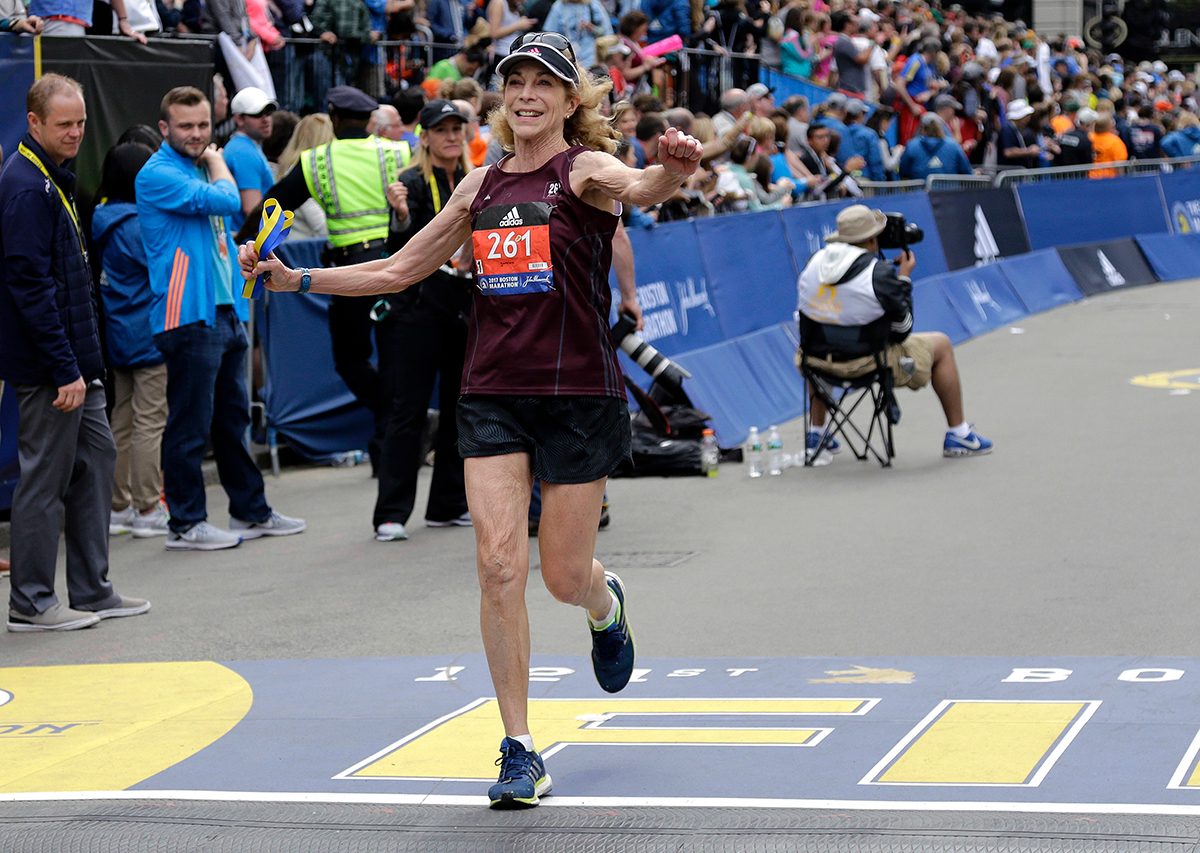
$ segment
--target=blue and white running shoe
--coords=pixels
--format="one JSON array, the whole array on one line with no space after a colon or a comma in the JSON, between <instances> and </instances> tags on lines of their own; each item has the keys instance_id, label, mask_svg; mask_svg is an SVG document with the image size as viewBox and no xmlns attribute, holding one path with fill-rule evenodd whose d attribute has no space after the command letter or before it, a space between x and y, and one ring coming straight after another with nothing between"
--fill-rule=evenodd
<instances>
[{"instance_id":1,"label":"blue and white running shoe","mask_svg":"<svg viewBox=\"0 0 1200 853\"><path fill-rule=\"evenodd\" d=\"M806 435L806 458L811 460L820 453L824 455L827 461L830 455L835 455L841 452L842 448L835 436L831 434L826 438L823 446L818 450L822 435L822 432L817 432L809 431Z\"/></svg>"},{"instance_id":2,"label":"blue and white running shoe","mask_svg":"<svg viewBox=\"0 0 1200 853\"><path fill-rule=\"evenodd\" d=\"M490 807L498 809L514 809L535 807L539 804L541 796L549 794L552 788L552 781L545 769L544 761L538 752L528 750L517 740L505 736L500 746L501 756L496 762L500 769L498 782L489 788Z\"/></svg>"},{"instance_id":3,"label":"blue and white running shoe","mask_svg":"<svg viewBox=\"0 0 1200 853\"><path fill-rule=\"evenodd\" d=\"M611 572L605 572L607 585L617 599L617 610L611 622L600 629L590 625L593 645L592 656L593 667L598 683L606 692L615 693L623 689L630 679L633 671L635 654L633 637L626 620L624 587L619 577Z\"/></svg>"},{"instance_id":4,"label":"blue and white running shoe","mask_svg":"<svg viewBox=\"0 0 1200 853\"><path fill-rule=\"evenodd\" d=\"M992 452L993 442L977 434L973 429L966 437L960 438L950 432L946 432L943 449L943 456L949 458L986 455Z\"/></svg>"}]
</instances>

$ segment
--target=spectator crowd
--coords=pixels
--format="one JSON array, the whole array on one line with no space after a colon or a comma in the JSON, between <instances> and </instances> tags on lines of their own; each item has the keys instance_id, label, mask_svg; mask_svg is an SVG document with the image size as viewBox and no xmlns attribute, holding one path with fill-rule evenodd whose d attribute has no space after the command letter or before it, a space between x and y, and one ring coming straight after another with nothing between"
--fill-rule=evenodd
<instances>
[{"instance_id":1,"label":"spectator crowd","mask_svg":"<svg viewBox=\"0 0 1200 853\"><path fill-rule=\"evenodd\" d=\"M301 114L323 110L327 85L351 84L382 98L381 133L412 133L423 100L438 97L471 103L468 150L475 166L496 160L502 152L490 142L487 117L497 103L493 70L521 34L544 29L566 35L581 63L613 81L608 109L627 140L621 153L635 166L653 164L655 128L666 122L694 133L706 144L705 165L674 199L649 211L628 211L628 224L648 226L660 220L880 192L880 183L939 175L990 174L997 169L1072 166L1200 154L1195 75L1153 59L1127 63L1118 53L1104 53L1072 35L1036 32L1024 23L920 0L717 0L312 0L113 0L113 24L92 22L91 7L68 14L50 0L0 0L1 27L23 32L49 31L65 20L142 39L145 32L224 33L250 56L261 45L277 81L298 73L312 90L292 106ZM732 88L696 90L693 79L707 63L723 64ZM833 91L828 96L774 96L792 77ZM657 48L677 36L676 45L710 52L711 62L696 54L685 71L676 52ZM420 49L374 47L415 38L433 43L427 69ZM291 66L281 58L292 40ZM1098 168L1092 177L1115 174Z\"/></svg>"}]
</instances>

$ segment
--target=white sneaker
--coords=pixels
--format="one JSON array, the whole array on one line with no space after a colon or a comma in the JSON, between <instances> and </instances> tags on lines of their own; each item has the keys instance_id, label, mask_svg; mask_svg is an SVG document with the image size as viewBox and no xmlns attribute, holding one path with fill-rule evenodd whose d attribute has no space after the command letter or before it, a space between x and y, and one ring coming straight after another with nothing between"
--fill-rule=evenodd
<instances>
[{"instance_id":1,"label":"white sneaker","mask_svg":"<svg viewBox=\"0 0 1200 853\"><path fill-rule=\"evenodd\" d=\"M245 540L255 539L265 536L284 536L297 534L302 532L307 528L304 520L285 516L273 510L267 520L260 522L249 522L231 517L230 528L232 532L239 535Z\"/></svg>"},{"instance_id":2,"label":"white sneaker","mask_svg":"<svg viewBox=\"0 0 1200 853\"><path fill-rule=\"evenodd\" d=\"M241 544L242 538L238 535L211 525L206 521L202 521L183 533L169 532L165 546L166 550L196 550L205 551L218 550L236 547Z\"/></svg>"},{"instance_id":3,"label":"white sneaker","mask_svg":"<svg viewBox=\"0 0 1200 853\"><path fill-rule=\"evenodd\" d=\"M168 524L170 517L168 512L161 502L147 512L137 514L132 523L132 535L136 538L150 538L156 536L165 536L170 532Z\"/></svg>"},{"instance_id":4,"label":"white sneaker","mask_svg":"<svg viewBox=\"0 0 1200 853\"><path fill-rule=\"evenodd\" d=\"M457 527L469 527L473 526L473 521L469 512L465 512L458 517L448 520L435 521L426 519L426 527L436 528Z\"/></svg>"},{"instance_id":5,"label":"white sneaker","mask_svg":"<svg viewBox=\"0 0 1200 853\"><path fill-rule=\"evenodd\" d=\"M377 526L376 531L375 540L381 542L396 541L406 540L408 536L403 524L397 522L395 523L384 523Z\"/></svg>"},{"instance_id":6,"label":"white sneaker","mask_svg":"<svg viewBox=\"0 0 1200 853\"><path fill-rule=\"evenodd\" d=\"M110 536L123 534L131 532L133 524L138 515L137 511L131 506L121 511L113 511L110 518L109 531Z\"/></svg>"}]
</instances>

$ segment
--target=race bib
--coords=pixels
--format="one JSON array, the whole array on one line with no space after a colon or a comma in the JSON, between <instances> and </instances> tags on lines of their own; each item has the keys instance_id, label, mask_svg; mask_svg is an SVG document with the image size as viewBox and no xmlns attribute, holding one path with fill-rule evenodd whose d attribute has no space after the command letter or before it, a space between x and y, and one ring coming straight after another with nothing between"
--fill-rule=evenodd
<instances>
[{"instance_id":1,"label":"race bib","mask_svg":"<svg viewBox=\"0 0 1200 853\"><path fill-rule=\"evenodd\" d=\"M549 224L552 206L541 201L487 207L476 218L472 239L476 269L475 284L481 295L498 296L549 292L554 290L554 275L551 261Z\"/></svg>"}]
</instances>

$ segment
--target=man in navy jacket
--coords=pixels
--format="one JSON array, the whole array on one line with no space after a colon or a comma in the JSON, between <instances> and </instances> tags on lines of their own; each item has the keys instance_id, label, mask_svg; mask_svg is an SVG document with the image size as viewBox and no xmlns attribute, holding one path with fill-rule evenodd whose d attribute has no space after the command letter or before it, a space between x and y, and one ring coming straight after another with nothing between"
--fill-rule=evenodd
<instances>
[{"instance_id":1,"label":"man in navy jacket","mask_svg":"<svg viewBox=\"0 0 1200 853\"><path fill-rule=\"evenodd\" d=\"M84 133L86 110L81 87L72 79L48 73L28 91L28 133L0 174L0 377L14 384L18 401L20 480L13 498L9 631L71 630L88 627L105 618L137 615L149 611L150 602L119 596L108 580L108 533L115 447L105 415L104 371L85 244L74 203L75 176L63 165L77 155ZM59 529L65 529L70 608L60 603L54 589Z\"/></svg>"}]
</instances>

